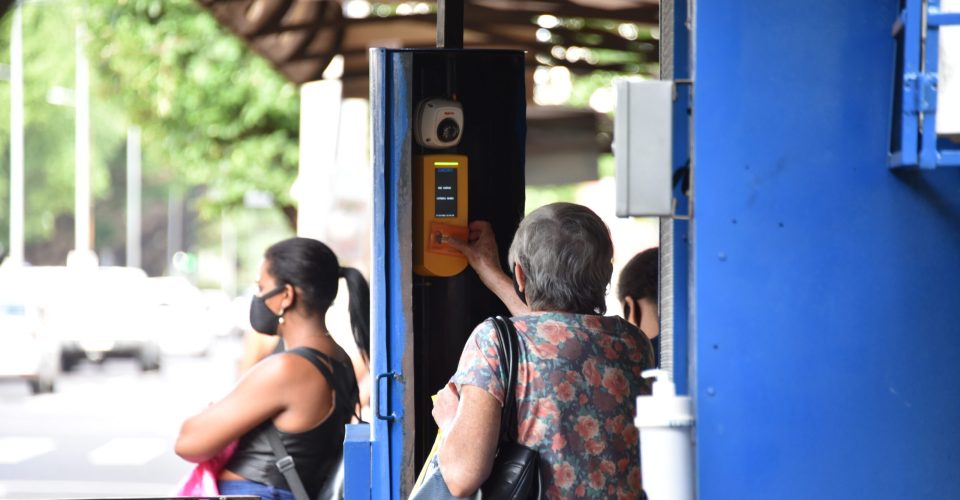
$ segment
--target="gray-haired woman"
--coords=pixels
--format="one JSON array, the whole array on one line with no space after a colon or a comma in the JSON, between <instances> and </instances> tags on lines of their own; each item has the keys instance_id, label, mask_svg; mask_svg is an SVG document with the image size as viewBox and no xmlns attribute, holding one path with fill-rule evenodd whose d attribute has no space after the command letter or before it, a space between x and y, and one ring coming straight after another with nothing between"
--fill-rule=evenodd
<instances>
[{"instance_id":1,"label":"gray-haired woman","mask_svg":"<svg viewBox=\"0 0 960 500\"><path fill-rule=\"evenodd\" d=\"M500 269L491 225L481 221L470 224L470 240L449 242L464 253L484 283L507 304L520 339L519 370L516 391L519 442L540 452L543 492L547 498L591 497L642 498L637 432L632 423L635 396L650 393L639 373L654 364L649 339L622 318L604 316L606 291L611 277L613 250L609 232L602 220L588 208L570 203L551 203L532 212L520 224L508 254L515 282ZM445 437L439 449L440 470L452 494L462 497L476 491L489 475L496 450L506 374L498 359L496 330L489 320L475 328L463 351L456 374L437 399L433 414Z\"/></svg>"}]
</instances>

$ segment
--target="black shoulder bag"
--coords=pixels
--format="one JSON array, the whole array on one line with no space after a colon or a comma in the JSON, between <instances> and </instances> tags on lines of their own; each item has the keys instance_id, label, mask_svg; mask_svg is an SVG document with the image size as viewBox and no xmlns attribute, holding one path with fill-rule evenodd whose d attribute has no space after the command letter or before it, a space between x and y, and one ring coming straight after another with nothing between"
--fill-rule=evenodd
<instances>
[{"instance_id":1,"label":"black shoulder bag","mask_svg":"<svg viewBox=\"0 0 960 500\"><path fill-rule=\"evenodd\" d=\"M507 376L504 387L504 404L502 409L498 449L490 475L481 486L480 490L468 497L454 497L449 491L440 471L436 456L428 465L425 480L411 495L408 500L444 500L463 499L476 500L483 499L526 500L530 498L539 498L541 494L539 466L539 455L537 451L517 443L517 410L515 386L518 377L519 351L519 342L511 320L498 316L490 319L495 325L500 346L498 352L501 364L505 369Z\"/></svg>"},{"instance_id":2,"label":"black shoulder bag","mask_svg":"<svg viewBox=\"0 0 960 500\"><path fill-rule=\"evenodd\" d=\"M538 451L517 442L518 414L516 399L516 388L518 376L519 354L519 340L512 321L501 316L493 318L501 348L500 355L501 362L507 369L507 383L505 387L504 404L501 417L500 435L498 451L490 477L482 484L481 491L484 498L519 500L525 500L531 498L540 498L541 492Z\"/></svg>"}]
</instances>

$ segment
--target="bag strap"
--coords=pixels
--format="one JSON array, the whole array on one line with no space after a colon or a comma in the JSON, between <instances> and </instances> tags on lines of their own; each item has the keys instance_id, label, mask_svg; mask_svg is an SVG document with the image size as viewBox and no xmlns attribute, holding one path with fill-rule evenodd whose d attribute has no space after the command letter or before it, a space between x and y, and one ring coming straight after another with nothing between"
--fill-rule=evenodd
<instances>
[{"instance_id":1,"label":"bag strap","mask_svg":"<svg viewBox=\"0 0 960 500\"><path fill-rule=\"evenodd\" d=\"M282 442L279 432L274 426L270 426L269 430L266 434L276 459L277 457L276 465L283 475L287 482L296 500L310 500L305 488L298 475L295 466L294 460L288 453Z\"/></svg>"},{"instance_id":2,"label":"bag strap","mask_svg":"<svg viewBox=\"0 0 960 500\"><path fill-rule=\"evenodd\" d=\"M361 423L365 423L357 412L357 404L359 400L359 387L352 391L348 390L342 377L336 377L329 367L319 360L321 359L333 366L339 365L344 369L349 369L352 373L353 367L344 363L336 360L319 350L308 347L298 347L285 352L301 356L311 362L325 377L336 393L338 402L345 397L350 399L346 402L351 404L348 409L355 418Z\"/></svg>"},{"instance_id":3,"label":"bag strap","mask_svg":"<svg viewBox=\"0 0 960 500\"><path fill-rule=\"evenodd\" d=\"M499 445L517 442L518 410L516 399L516 387L518 378L519 356L520 352L519 345L519 338L512 320L497 315L493 320L497 330L498 339L502 348L498 349L501 365L507 367L507 378L505 390L505 399L501 417L501 427ZM542 479L539 473L539 465L536 469L536 492L530 494L529 498L541 498L543 492L542 485Z\"/></svg>"},{"instance_id":4,"label":"bag strap","mask_svg":"<svg viewBox=\"0 0 960 500\"><path fill-rule=\"evenodd\" d=\"M504 402L501 414L500 442L516 442L518 421L517 420L516 387L518 375L519 353L519 345L515 328L512 321L501 316L495 316L493 321L496 328L499 342L501 347L498 351L501 363L508 375L504 389Z\"/></svg>"},{"instance_id":5,"label":"bag strap","mask_svg":"<svg viewBox=\"0 0 960 500\"><path fill-rule=\"evenodd\" d=\"M294 460L289 454L284 446L278 429L274 426L270 426L269 430L266 434L276 459L276 465L283 475L296 500L310 500L305 488L296 470ZM342 377L336 377L329 367L319 360L322 359L334 365L335 360L318 350L306 347L302 347L284 351L299 356L309 361L316 367L332 386L335 393L339 395L338 400L346 398L346 403L356 407L356 399L347 395L351 393L345 391ZM352 412L356 415L356 409Z\"/></svg>"}]
</instances>

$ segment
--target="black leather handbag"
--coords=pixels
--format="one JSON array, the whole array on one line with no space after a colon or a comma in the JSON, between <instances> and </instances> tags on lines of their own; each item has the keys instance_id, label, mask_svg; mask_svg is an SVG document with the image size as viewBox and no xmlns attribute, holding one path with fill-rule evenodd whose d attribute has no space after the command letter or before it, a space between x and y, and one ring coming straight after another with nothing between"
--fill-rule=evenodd
<instances>
[{"instance_id":1,"label":"black leather handbag","mask_svg":"<svg viewBox=\"0 0 960 500\"><path fill-rule=\"evenodd\" d=\"M516 382L518 375L519 341L511 320L498 316L492 319L496 327L500 347L499 354L501 365L507 368L507 376L501 420L499 443L491 474L476 493L468 497L454 497L449 491L442 477L436 457L427 465L426 477L423 482L411 495L408 500L476 500L480 499L517 500L538 499L542 495L539 470L539 455L537 451L517 443L517 427Z\"/></svg>"},{"instance_id":2,"label":"black leather handbag","mask_svg":"<svg viewBox=\"0 0 960 500\"><path fill-rule=\"evenodd\" d=\"M502 350L499 354L502 362L508 369L508 377L501 420L501 431L497 456L490 476L481 487L483 498L522 500L541 497L538 451L517 442L517 431L518 425L516 393L519 359L519 340L512 321L501 316L493 318Z\"/></svg>"}]
</instances>

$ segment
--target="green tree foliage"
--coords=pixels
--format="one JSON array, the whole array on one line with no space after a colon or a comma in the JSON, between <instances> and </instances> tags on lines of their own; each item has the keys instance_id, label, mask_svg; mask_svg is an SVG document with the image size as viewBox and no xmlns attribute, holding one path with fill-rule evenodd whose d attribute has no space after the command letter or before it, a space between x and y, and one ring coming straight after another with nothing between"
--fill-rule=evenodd
<instances>
[{"instance_id":1,"label":"green tree foliage","mask_svg":"<svg viewBox=\"0 0 960 500\"><path fill-rule=\"evenodd\" d=\"M75 31L77 10L70 3L56 4L26 4L23 9L24 125L25 239L35 244L54 237L57 217L73 212L75 115L72 106L48 102L52 88L67 89L68 97L74 84L75 72ZM104 164L107 158L115 155L118 147L122 147L122 115L105 103L91 100L92 146L92 189L94 197L109 196L112 187ZM10 83L0 81L0 143L3 153L0 163L0 242L5 249L8 245L10 186ZM10 65L10 43L12 15L7 14L0 23L0 62Z\"/></svg>"},{"instance_id":2,"label":"green tree foliage","mask_svg":"<svg viewBox=\"0 0 960 500\"><path fill-rule=\"evenodd\" d=\"M140 0L62 0L27 3L23 8L23 46L25 105L25 135L26 235L28 257L35 263L61 263L72 244L72 219L74 199L74 108L49 102L51 89L66 89L69 98L75 83L75 27L82 21L86 26L85 51L89 60L91 81L92 185L96 226L96 249L122 249L125 236L125 132L130 123L141 126L143 133L144 241L164 238L147 232L165 229L164 211L168 189L186 192L204 185L200 206L212 217L242 204L244 193L251 190L270 192L290 221L294 212L288 190L297 173L299 92L191 0L144 1ZM10 86L0 80L0 253L9 246L9 188ZM8 65L12 14L0 19L0 63ZM164 227L146 227L151 221Z\"/></svg>"},{"instance_id":3,"label":"green tree foliage","mask_svg":"<svg viewBox=\"0 0 960 500\"><path fill-rule=\"evenodd\" d=\"M89 0L85 11L90 33L89 52L98 72L103 75L101 91L115 98L135 123L143 126L145 149L149 148L168 169L172 181L186 186L205 185L208 193L200 205L204 213L211 215L242 204L244 193L252 190L269 192L288 215L294 212L289 189L296 176L298 157L299 91L224 29L193 0Z\"/></svg>"}]
</instances>

